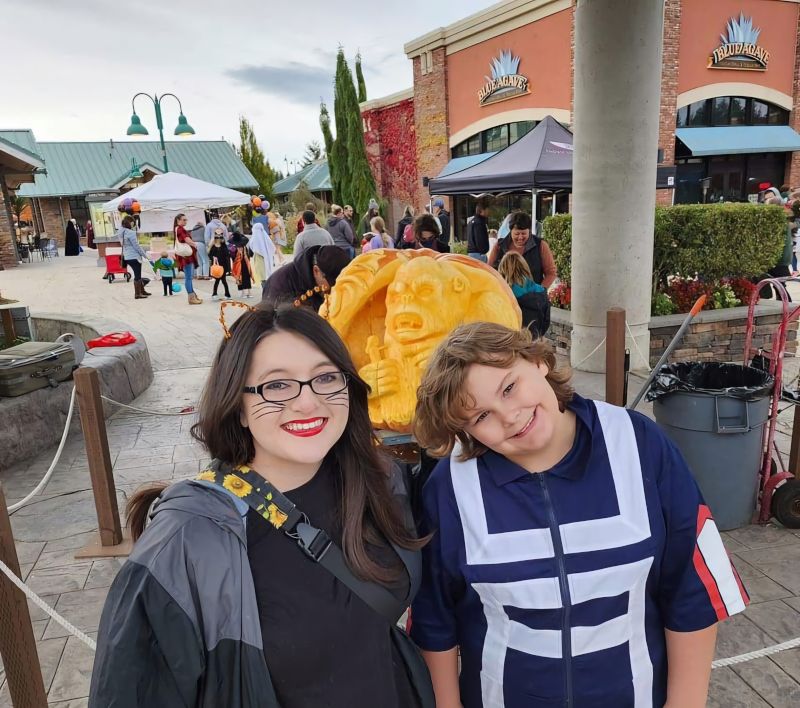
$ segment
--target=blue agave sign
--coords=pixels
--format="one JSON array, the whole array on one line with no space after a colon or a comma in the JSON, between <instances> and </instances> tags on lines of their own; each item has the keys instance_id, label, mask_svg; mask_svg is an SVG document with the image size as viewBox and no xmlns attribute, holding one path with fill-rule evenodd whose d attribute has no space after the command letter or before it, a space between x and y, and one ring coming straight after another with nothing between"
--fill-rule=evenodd
<instances>
[{"instance_id":1,"label":"blue agave sign","mask_svg":"<svg viewBox=\"0 0 800 708\"><path fill-rule=\"evenodd\" d=\"M528 78L519 74L520 58L513 56L510 50L500 52L499 57L493 58L491 62L491 77L485 77L486 83L478 92L479 104L484 105L529 93Z\"/></svg>"},{"instance_id":2,"label":"blue agave sign","mask_svg":"<svg viewBox=\"0 0 800 708\"><path fill-rule=\"evenodd\" d=\"M720 34L721 43L719 47L713 51L709 59L708 68L764 71L767 67L770 56L769 52L757 43L761 30L753 26L753 19L745 17L741 11L739 18L732 17L727 24L727 34Z\"/></svg>"}]
</instances>

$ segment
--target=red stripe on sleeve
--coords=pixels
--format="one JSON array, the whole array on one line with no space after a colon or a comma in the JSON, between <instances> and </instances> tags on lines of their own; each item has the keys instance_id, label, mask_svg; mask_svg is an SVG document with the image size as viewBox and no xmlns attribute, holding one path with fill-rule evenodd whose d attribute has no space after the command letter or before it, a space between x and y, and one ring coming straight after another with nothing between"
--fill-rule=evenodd
<instances>
[{"instance_id":1,"label":"red stripe on sleeve","mask_svg":"<svg viewBox=\"0 0 800 708\"><path fill-rule=\"evenodd\" d=\"M719 621L726 619L729 615L716 582L706 563L699 546L695 545L693 560L694 567L709 596L713 608ZM713 521L709 507L701 504L698 508L697 529L697 535L698 537L708 519Z\"/></svg>"}]
</instances>

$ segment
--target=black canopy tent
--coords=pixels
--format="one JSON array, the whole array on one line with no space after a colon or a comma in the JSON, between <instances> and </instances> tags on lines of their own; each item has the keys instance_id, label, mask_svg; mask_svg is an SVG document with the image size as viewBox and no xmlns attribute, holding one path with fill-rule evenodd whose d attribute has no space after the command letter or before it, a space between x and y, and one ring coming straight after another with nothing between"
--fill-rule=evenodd
<instances>
[{"instance_id":1,"label":"black canopy tent","mask_svg":"<svg viewBox=\"0 0 800 708\"><path fill-rule=\"evenodd\" d=\"M573 134L551 116L547 116L531 131L514 143L477 164L447 175L430 179L428 183L430 194L444 196L489 193L494 194L513 191L572 191ZM663 167L658 169L657 188L672 188L674 184L674 167Z\"/></svg>"}]
</instances>

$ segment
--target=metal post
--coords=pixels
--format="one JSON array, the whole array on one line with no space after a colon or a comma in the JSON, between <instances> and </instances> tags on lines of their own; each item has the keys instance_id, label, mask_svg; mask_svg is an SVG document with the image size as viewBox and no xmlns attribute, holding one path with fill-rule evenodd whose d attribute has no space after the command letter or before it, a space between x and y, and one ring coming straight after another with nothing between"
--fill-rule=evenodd
<instances>
[{"instance_id":1,"label":"metal post","mask_svg":"<svg viewBox=\"0 0 800 708\"><path fill-rule=\"evenodd\" d=\"M624 309L615 307L607 310L606 331L606 394L605 398L606 402L619 406L624 406L625 388L625 349L626 327L626 313Z\"/></svg>"},{"instance_id":2,"label":"metal post","mask_svg":"<svg viewBox=\"0 0 800 708\"><path fill-rule=\"evenodd\" d=\"M153 102L154 102L157 125L159 133L160 144L165 172L169 172L166 150L163 133L163 123L159 97L156 95Z\"/></svg>"},{"instance_id":3,"label":"metal post","mask_svg":"<svg viewBox=\"0 0 800 708\"><path fill-rule=\"evenodd\" d=\"M25 595L0 571L0 653L2 657L12 705L21 708L47 708L47 698L43 682L29 610ZM4 493L0 483L0 559L21 579L21 574Z\"/></svg>"},{"instance_id":4,"label":"metal post","mask_svg":"<svg viewBox=\"0 0 800 708\"><path fill-rule=\"evenodd\" d=\"M74 372L74 379L95 502L99 528L100 546L118 546L123 540L108 442L100 390L99 376L95 368L81 367Z\"/></svg>"}]
</instances>

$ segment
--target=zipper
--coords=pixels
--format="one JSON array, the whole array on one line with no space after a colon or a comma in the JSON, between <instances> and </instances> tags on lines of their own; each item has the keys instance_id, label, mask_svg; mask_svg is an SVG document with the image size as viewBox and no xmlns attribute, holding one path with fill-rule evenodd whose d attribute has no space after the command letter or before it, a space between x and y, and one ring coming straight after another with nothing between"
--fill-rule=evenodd
<instances>
[{"instance_id":1,"label":"zipper","mask_svg":"<svg viewBox=\"0 0 800 708\"><path fill-rule=\"evenodd\" d=\"M551 534L553 541L556 561L558 568L560 593L563 607L562 620L562 656L564 663L566 702L566 708L571 708L573 703L572 663L571 646L571 629L570 624L571 602L564 556L563 546L551 496L543 472L534 475L539 479L548 513Z\"/></svg>"}]
</instances>

